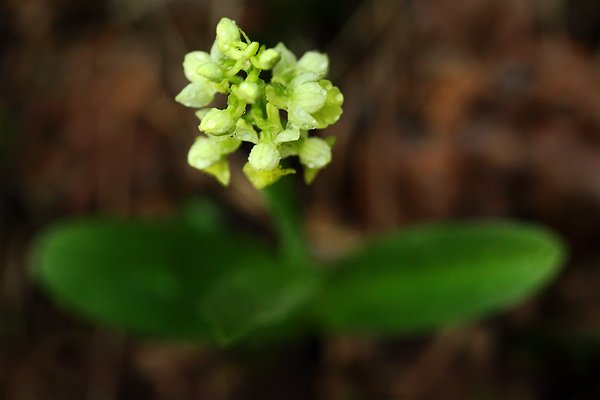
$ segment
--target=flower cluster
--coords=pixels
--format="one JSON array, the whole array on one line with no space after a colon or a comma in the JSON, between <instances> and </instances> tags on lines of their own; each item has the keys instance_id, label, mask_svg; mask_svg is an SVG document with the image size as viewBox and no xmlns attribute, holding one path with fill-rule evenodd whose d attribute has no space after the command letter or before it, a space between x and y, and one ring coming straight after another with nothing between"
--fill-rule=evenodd
<instances>
[{"instance_id":1,"label":"flower cluster","mask_svg":"<svg viewBox=\"0 0 600 400\"><path fill-rule=\"evenodd\" d=\"M303 167L306 183L312 182L318 171L330 163L333 138L323 139L309 135L308 131L327 127L338 120L342 112L343 94L328 80L324 79L328 71L328 56L314 51L307 52L299 59L281 43L271 49L250 40L232 19L222 18L216 27L216 39L210 52L194 51L186 54L183 65L185 75L190 82L176 97L176 101L186 106L198 109L196 114L200 120L199 130L205 134L197 137L188 154L188 161L190 165L212 175L223 184L228 185L230 178L229 164L226 157L237 149L243 140L253 144L243 171L254 186L260 189L278 180L281 176L296 172L291 168L283 168L279 161L290 156L298 156ZM227 108L204 108L213 101L217 93L227 94ZM271 80L268 84L260 77L261 71L271 70Z\"/></svg>"}]
</instances>

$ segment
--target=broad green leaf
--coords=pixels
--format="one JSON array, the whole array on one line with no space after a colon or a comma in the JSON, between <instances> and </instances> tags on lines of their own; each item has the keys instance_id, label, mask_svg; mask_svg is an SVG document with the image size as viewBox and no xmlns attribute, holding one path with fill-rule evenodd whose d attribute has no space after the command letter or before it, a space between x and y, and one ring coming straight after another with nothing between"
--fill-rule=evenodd
<instances>
[{"instance_id":1,"label":"broad green leaf","mask_svg":"<svg viewBox=\"0 0 600 400\"><path fill-rule=\"evenodd\" d=\"M198 304L215 280L233 269L273 264L272 256L256 241L219 231L197 230L192 224L182 223L132 222L112 220L89 220L64 223L46 232L37 243L34 259L34 271L48 291L69 308L97 322L129 332L146 335L185 338L203 338L210 334L204 315L198 310Z\"/></svg>"},{"instance_id":2,"label":"broad green leaf","mask_svg":"<svg viewBox=\"0 0 600 400\"><path fill-rule=\"evenodd\" d=\"M273 266L263 266L252 268L240 268L222 277L206 294L199 304L199 308L206 317L218 341L226 345L238 340L253 330L261 327L265 328L284 321L287 317L311 300L318 286L319 281L317 271L312 268L273 268Z\"/></svg>"},{"instance_id":3,"label":"broad green leaf","mask_svg":"<svg viewBox=\"0 0 600 400\"><path fill-rule=\"evenodd\" d=\"M357 254L342 261L337 265L323 294L317 305L317 311L325 327L331 330L352 330L365 333L386 334L426 330L471 319L520 302L549 281L554 276L562 261L564 252L561 242L547 231L537 227L514 222L487 222L489 223L438 224L415 227L374 241Z\"/></svg>"}]
</instances>

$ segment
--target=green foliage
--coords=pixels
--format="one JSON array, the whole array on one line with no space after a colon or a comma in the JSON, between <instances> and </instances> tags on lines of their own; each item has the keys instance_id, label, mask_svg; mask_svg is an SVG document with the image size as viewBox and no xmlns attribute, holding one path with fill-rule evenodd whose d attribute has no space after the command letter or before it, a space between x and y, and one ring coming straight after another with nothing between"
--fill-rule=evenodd
<instances>
[{"instance_id":1,"label":"green foliage","mask_svg":"<svg viewBox=\"0 0 600 400\"><path fill-rule=\"evenodd\" d=\"M206 293L214 293L222 282L222 276L238 269L253 271L275 271L276 261L257 240L216 230L197 229L194 224L178 222L167 223L131 222L111 220L90 220L66 223L51 230L42 237L35 251L36 274L47 289L68 307L93 320L130 332L151 336L189 338L208 338L210 331L202 305L211 299ZM258 281L254 294L262 290ZM247 298L239 298L234 301L254 301ZM261 312L259 303L254 312ZM244 322L244 330L249 323Z\"/></svg>"},{"instance_id":2,"label":"green foliage","mask_svg":"<svg viewBox=\"0 0 600 400\"><path fill-rule=\"evenodd\" d=\"M260 336L260 332L283 332L290 327L316 321L326 330L377 334L392 334L428 330L479 317L521 301L550 280L563 258L563 247L555 237L543 229L523 224L502 222L425 225L374 240L360 251L337 262L323 283L321 269L310 264L293 210L283 207L289 194L288 187L277 184L269 192L269 199L277 217L282 238L282 253L272 252L255 239L228 232L219 222L218 213L210 203L191 203L174 222L130 222L114 220L75 221L58 226L41 237L35 252L35 272L48 291L67 307L92 320L134 334L155 337L206 340L213 338L222 344L230 344L248 336Z\"/></svg>"},{"instance_id":3,"label":"green foliage","mask_svg":"<svg viewBox=\"0 0 600 400\"><path fill-rule=\"evenodd\" d=\"M257 328L267 327L285 320L289 315L312 299L318 287L319 281L319 275L314 268L286 268L275 270L267 266L247 268L239 268L224 276L216 282L207 292L200 304L200 308L206 317L215 336L221 344L228 344L233 342Z\"/></svg>"},{"instance_id":4,"label":"green foliage","mask_svg":"<svg viewBox=\"0 0 600 400\"><path fill-rule=\"evenodd\" d=\"M521 301L553 277L563 259L563 247L555 237L541 228L510 222L427 225L410 229L375 240L358 253L339 262L322 297L318 302L318 312L325 326L333 330L348 330L383 334L431 329L477 317Z\"/></svg>"}]
</instances>

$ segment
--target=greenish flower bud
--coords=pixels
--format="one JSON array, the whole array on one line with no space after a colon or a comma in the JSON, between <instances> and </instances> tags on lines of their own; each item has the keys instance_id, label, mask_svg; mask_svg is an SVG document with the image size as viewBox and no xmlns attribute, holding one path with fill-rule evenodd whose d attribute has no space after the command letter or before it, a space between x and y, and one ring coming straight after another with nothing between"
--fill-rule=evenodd
<instances>
[{"instance_id":1,"label":"greenish flower bud","mask_svg":"<svg viewBox=\"0 0 600 400\"><path fill-rule=\"evenodd\" d=\"M240 31L235 21L225 17L223 17L219 22L217 26L216 31L217 40L219 47L222 51L226 52L225 49L232 45L232 43L240 40Z\"/></svg>"},{"instance_id":2,"label":"greenish flower bud","mask_svg":"<svg viewBox=\"0 0 600 400\"><path fill-rule=\"evenodd\" d=\"M188 84L175 98L176 101L184 105L184 106L198 108L203 107L212 102L216 90L211 86L209 82L202 77L203 81L198 81Z\"/></svg>"},{"instance_id":3,"label":"greenish flower bud","mask_svg":"<svg viewBox=\"0 0 600 400\"><path fill-rule=\"evenodd\" d=\"M202 131L214 135L218 136L227 134L231 132L235 126L235 122L231 116L228 110L220 110L213 107L204 117L201 121L199 128Z\"/></svg>"},{"instance_id":4,"label":"greenish flower bud","mask_svg":"<svg viewBox=\"0 0 600 400\"><path fill-rule=\"evenodd\" d=\"M248 158L249 164L256 170L262 171L265 170L270 170L278 166L280 160L280 156L277 150L276 146L270 143L259 143L253 147Z\"/></svg>"},{"instance_id":5,"label":"greenish flower bud","mask_svg":"<svg viewBox=\"0 0 600 400\"><path fill-rule=\"evenodd\" d=\"M299 157L302 164L311 169L320 169L327 165L331 160L331 146L324 140L320 138L312 137L305 140L301 145L299 151Z\"/></svg>"},{"instance_id":6,"label":"greenish flower bud","mask_svg":"<svg viewBox=\"0 0 600 400\"><path fill-rule=\"evenodd\" d=\"M188 163L193 167L201 170L215 177L222 185L228 185L230 178L230 171L228 162L223 156L236 150L240 146L240 141L234 138L227 137L223 138L214 138L198 137L190 149L188 156Z\"/></svg>"},{"instance_id":7,"label":"greenish flower bud","mask_svg":"<svg viewBox=\"0 0 600 400\"><path fill-rule=\"evenodd\" d=\"M327 91L321 87L320 83L314 82L308 82L297 86L293 89L291 101L295 105L300 107L309 113L313 113L321 109L325 103L327 95Z\"/></svg>"},{"instance_id":8,"label":"greenish flower bud","mask_svg":"<svg viewBox=\"0 0 600 400\"><path fill-rule=\"evenodd\" d=\"M254 103L260 94L260 89L257 83L244 81L237 87L235 91L235 95L242 101L250 104Z\"/></svg>"},{"instance_id":9,"label":"greenish flower bud","mask_svg":"<svg viewBox=\"0 0 600 400\"><path fill-rule=\"evenodd\" d=\"M198 137L188 152L188 163L193 167L202 170L214 164L222 157L217 144L214 141L204 137Z\"/></svg>"},{"instance_id":10,"label":"greenish flower bud","mask_svg":"<svg viewBox=\"0 0 600 400\"><path fill-rule=\"evenodd\" d=\"M191 82L195 82L199 80L204 80L203 76L198 73L198 67L202 64L211 60L211 56L205 52L201 51L194 51L185 55L183 65L185 77Z\"/></svg>"},{"instance_id":11,"label":"greenish flower bud","mask_svg":"<svg viewBox=\"0 0 600 400\"><path fill-rule=\"evenodd\" d=\"M281 54L278 50L274 49L266 49L259 54L255 64L257 68L265 70L269 70L273 68L277 64L281 58Z\"/></svg>"},{"instance_id":12,"label":"greenish flower bud","mask_svg":"<svg viewBox=\"0 0 600 400\"><path fill-rule=\"evenodd\" d=\"M208 61L210 62L205 62L199 65L197 69L198 74L212 81L218 82L223 79L223 73L221 68L218 64Z\"/></svg>"},{"instance_id":13,"label":"greenish flower bud","mask_svg":"<svg viewBox=\"0 0 600 400\"><path fill-rule=\"evenodd\" d=\"M329 66L329 59L325 54L314 51L309 51L303 55L297 63L297 67L300 71L305 72L312 72L316 74L319 78L323 78L327 75Z\"/></svg>"}]
</instances>

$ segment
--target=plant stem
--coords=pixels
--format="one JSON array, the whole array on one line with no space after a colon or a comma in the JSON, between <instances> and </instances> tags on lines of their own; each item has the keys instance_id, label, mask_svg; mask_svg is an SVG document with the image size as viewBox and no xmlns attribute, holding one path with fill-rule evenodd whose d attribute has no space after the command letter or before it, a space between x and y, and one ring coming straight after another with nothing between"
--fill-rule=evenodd
<instances>
[{"instance_id":1,"label":"plant stem","mask_svg":"<svg viewBox=\"0 0 600 400\"><path fill-rule=\"evenodd\" d=\"M304 233L301 227L299 209L297 202L296 193L293 183L293 179L283 179L263 190L266 196L267 204L271 213L274 226L279 235L279 245L282 258L286 265L291 266L298 266L306 264L308 260L308 250Z\"/></svg>"}]
</instances>

